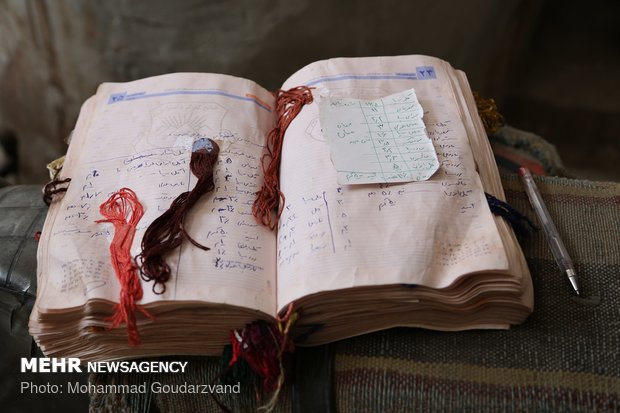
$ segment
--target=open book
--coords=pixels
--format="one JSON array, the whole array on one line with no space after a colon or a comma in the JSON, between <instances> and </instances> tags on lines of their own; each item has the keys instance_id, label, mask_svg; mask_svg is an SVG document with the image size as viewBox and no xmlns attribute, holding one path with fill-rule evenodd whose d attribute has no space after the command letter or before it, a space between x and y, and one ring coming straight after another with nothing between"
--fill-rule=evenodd
<instances>
[{"instance_id":1,"label":"open book","mask_svg":"<svg viewBox=\"0 0 620 413\"><path fill-rule=\"evenodd\" d=\"M301 345L316 345L395 326L410 326L452 331L477 328L505 328L525 320L533 306L531 279L522 252L511 229L489 210L484 191L504 200L499 175L465 75L440 59L422 56L329 59L313 63L291 76L282 86L283 90L303 85L313 88L314 103L305 106L287 129L282 149L279 185L286 201L276 231L257 223L251 212L256 193L263 183L261 160L268 135L276 120L274 95L250 80L216 74L183 73L158 76L126 83L106 83L82 106L60 178L72 178L68 190L51 205L39 244L37 298L29 329L46 354L100 360L164 354L219 354L229 339L229 333L256 319L272 320L292 303L300 316L292 336L305 336ZM423 109L423 120L441 166L429 180L407 183L340 185L320 123L319 104L324 97L378 98L413 88ZM138 347L128 344L124 326L109 331L107 321L119 299L120 286L109 260L113 225L94 222L102 218L98 207L123 186L133 190L144 207L130 254L139 255L142 235L151 222L165 211L176 196L196 185L189 168L192 142L205 136L218 143L220 151L215 170L215 191L203 196L191 211L184 227L194 240L212 249L204 251L186 241L166 257L173 274L163 294L155 294L150 284L142 280L144 295L140 302L156 319L137 315L142 342Z\"/></svg>"}]
</instances>

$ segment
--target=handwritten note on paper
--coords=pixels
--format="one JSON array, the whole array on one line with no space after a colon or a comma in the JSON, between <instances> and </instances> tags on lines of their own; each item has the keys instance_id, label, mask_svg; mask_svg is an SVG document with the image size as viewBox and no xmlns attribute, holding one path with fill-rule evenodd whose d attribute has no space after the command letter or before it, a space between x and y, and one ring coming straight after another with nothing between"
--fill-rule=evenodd
<instances>
[{"instance_id":1,"label":"handwritten note on paper","mask_svg":"<svg viewBox=\"0 0 620 413\"><path fill-rule=\"evenodd\" d=\"M337 171L338 184L356 184L419 181L428 179L439 169L439 162L432 142L427 135L422 118L423 111L413 88L405 91L374 100L364 100L349 98L323 98L319 104L321 126L331 148L331 159Z\"/></svg>"}]
</instances>

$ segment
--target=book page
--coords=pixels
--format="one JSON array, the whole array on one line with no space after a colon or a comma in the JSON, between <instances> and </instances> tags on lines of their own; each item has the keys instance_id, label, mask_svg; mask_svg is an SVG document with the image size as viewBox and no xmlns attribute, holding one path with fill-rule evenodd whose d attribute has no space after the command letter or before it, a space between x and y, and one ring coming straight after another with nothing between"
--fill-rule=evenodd
<instances>
[{"instance_id":1,"label":"book page","mask_svg":"<svg viewBox=\"0 0 620 413\"><path fill-rule=\"evenodd\" d=\"M423 120L439 160L439 170L427 181L392 184L343 185L337 184L337 172L332 163L328 145L320 127L317 101L305 107L288 128L284 142L281 170L281 188L287 201L279 224L277 261L278 269L278 308L303 296L323 291L362 286L388 284L422 285L435 288L446 288L464 274L478 271L507 270L508 263L502 242L486 201L467 136L449 80L453 69L441 60L421 55L383 58L334 59L311 64L294 75L284 85L284 89L302 85L313 87L313 95L365 99L375 99L414 88L424 111Z\"/></svg>"},{"instance_id":2,"label":"book page","mask_svg":"<svg viewBox=\"0 0 620 413\"><path fill-rule=\"evenodd\" d=\"M98 208L113 193L123 187L131 188L145 208L145 214L138 224L131 251L132 256L139 254L142 235L151 222L165 211L179 194L194 188L196 180L189 167L192 143L199 138L210 138L219 145L220 151L214 174L215 190L201 198L191 211L183 226L191 237L211 250L204 251L185 241L165 258L173 271L164 295L153 294L152 283L142 282L144 293L142 304L165 300L203 301L243 306L274 315L275 303L275 235L255 222L251 212L255 194L262 184L261 162L266 134L273 126L272 95L251 81L222 75L190 74L172 74L121 84L103 84L90 104L92 112L75 132L63 176L72 178L69 189L62 199L52 204L41 242L45 251L39 264L44 284L39 306L52 309L76 306L94 298L118 301L120 287L110 262L109 246L114 230L112 224L94 222L102 218Z\"/></svg>"}]
</instances>

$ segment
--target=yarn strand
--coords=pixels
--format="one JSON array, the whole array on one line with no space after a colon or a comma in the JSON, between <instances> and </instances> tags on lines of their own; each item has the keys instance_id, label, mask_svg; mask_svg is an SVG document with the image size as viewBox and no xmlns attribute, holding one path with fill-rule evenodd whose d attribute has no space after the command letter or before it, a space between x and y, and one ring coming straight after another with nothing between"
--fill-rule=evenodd
<instances>
[{"instance_id":1,"label":"yarn strand","mask_svg":"<svg viewBox=\"0 0 620 413\"><path fill-rule=\"evenodd\" d=\"M532 221L507 203L496 198L490 194L485 192L486 200L493 215L500 216L506 220L512 227L517 237L522 238L529 234L530 229L536 229L536 227Z\"/></svg>"},{"instance_id":2,"label":"yarn strand","mask_svg":"<svg viewBox=\"0 0 620 413\"><path fill-rule=\"evenodd\" d=\"M46 184L43 188L43 200L47 206L50 206L53 200L54 195L66 192L68 190L68 186L60 186L64 184L69 184L72 178L66 178L61 180L56 178Z\"/></svg>"},{"instance_id":3,"label":"yarn strand","mask_svg":"<svg viewBox=\"0 0 620 413\"><path fill-rule=\"evenodd\" d=\"M100 213L105 219L98 220L97 223L111 222L114 227L114 235L110 247L110 255L113 268L121 286L120 298L119 303L115 305L114 314L105 321L111 322L110 329L115 328L125 323L129 342L134 345L140 344L141 340L136 321L136 311L140 312L147 317L153 319L147 311L136 303L143 298L143 291L136 270L137 268L131 257L130 250L134 237L137 224L143 216L144 210L136 195L131 189L122 188L100 206Z\"/></svg>"},{"instance_id":4,"label":"yarn strand","mask_svg":"<svg viewBox=\"0 0 620 413\"><path fill-rule=\"evenodd\" d=\"M258 411L271 412L276 404L285 380L284 356L294 350L294 342L289 338L290 331L298 317L298 313L294 311L293 303L290 303L284 315L276 317L276 323L269 323L263 320L258 320L246 325L242 331L233 330L230 334L232 355L227 367L228 371L240 362L245 362L249 367L262 381L263 392L269 394L269 398L263 405L259 407Z\"/></svg>"},{"instance_id":5,"label":"yarn strand","mask_svg":"<svg viewBox=\"0 0 620 413\"><path fill-rule=\"evenodd\" d=\"M285 204L285 198L279 188L279 176L281 155L284 135L288 127L306 104L311 104L313 100L311 89L305 86L301 86L287 90L279 90L275 91L276 99L276 106L275 110L278 116L275 127L269 133L267 139L267 151L261 159L262 163L264 182L256 197L252 210L257 222L273 230L276 226ZM275 218L272 216L273 211L277 212Z\"/></svg>"},{"instance_id":6,"label":"yarn strand","mask_svg":"<svg viewBox=\"0 0 620 413\"><path fill-rule=\"evenodd\" d=\"M184 226L185 219L189 211L203 195L214 190L214 170L219 152L219 146L212 139L202 138L194 142L190 163L191 172L198 178L196 185L192 190L180 194L171 204L168 210L153 221L147 229L142 240L142 252L135 258L140 267L141 277L146 281L153 281L152 291L157 294L163 294L166 290L166 282L171 278L171 269L166 260L167 255L182 244L183 239L187 239L191 244L208 252L210 248L199 243L190 236Z\"/></svg>"}]
</instances>

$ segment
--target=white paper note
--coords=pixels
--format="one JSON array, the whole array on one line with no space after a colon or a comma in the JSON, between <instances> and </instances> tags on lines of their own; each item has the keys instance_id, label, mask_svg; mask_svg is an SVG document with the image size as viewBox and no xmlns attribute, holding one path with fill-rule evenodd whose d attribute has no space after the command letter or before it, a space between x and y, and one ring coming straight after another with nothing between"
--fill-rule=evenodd
<instances>
[{"instance_id":1,"label":"white paper note","mask_svg":"<svg viewBox=\"0 0 620 413\"><path fill-rule=\"evenodd\" d=\"M342 185L376 183L419 181L428 180L439 168L439 162L433 145L426 132L423 120L423 111L413 88L404 91L375 100L365 100L349 98L323 98L319 104L321 127L330 145L332 161L337 171L338 183Z\"/></svg>"}]
</instances>

